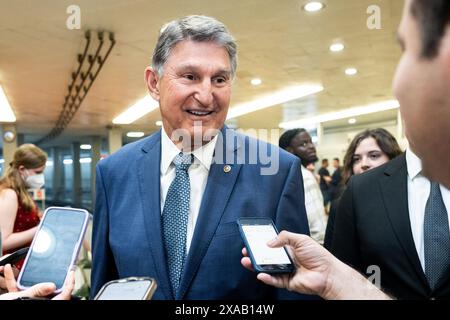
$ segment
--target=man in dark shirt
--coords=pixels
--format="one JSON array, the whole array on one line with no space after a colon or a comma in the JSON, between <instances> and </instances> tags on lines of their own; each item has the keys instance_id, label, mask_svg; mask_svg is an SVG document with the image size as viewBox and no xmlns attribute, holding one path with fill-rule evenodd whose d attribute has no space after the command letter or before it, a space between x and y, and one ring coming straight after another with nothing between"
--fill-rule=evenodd
<instances>
[{"instance_id":1,"label":"man in dark shirt","mask_svg":"<svg viewBox=\"0 0 450 320\"><path fill-rule=\"evenodd\" d=\"M318 172L318 173L320 177L320 183L319 181L321 191L324 199L324 206L327 206L331 199L330 196L330 187L331 179L330 174L327 168L329 164L327 159L326 158L322 160L322 165Z\"/></svg>"},{"instance_id":2,"label":"man in dark shirt","mask_svg":"<svg viewBox=\"0 0 450 320\"><path fill-rule=\"evenodd\" d=\"M340 166L340 162L339 158L334 158L333 161L333 166L335 169L331 177L330 190L330 201L331 201L339 197L341 185L342 173L342 167Z\"/></svg>"}]
</instances>

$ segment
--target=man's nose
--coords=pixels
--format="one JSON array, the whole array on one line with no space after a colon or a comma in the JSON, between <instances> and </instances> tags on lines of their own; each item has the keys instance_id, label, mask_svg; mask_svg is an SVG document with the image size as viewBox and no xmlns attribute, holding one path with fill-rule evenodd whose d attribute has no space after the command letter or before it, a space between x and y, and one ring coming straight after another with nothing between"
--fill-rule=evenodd
<instances>
[{"instance_id":1,"label":"man's nose","mask_svg":"<svg viewBox=\"0 0 450 320\"><path fill-rule=\"evenodd\" d=\"M195 93L194 98L198 101L204 106L207 107L213 104L213 90L210 79L206 79L200 83L199 84Z\"/></svg>"}]
</instances>

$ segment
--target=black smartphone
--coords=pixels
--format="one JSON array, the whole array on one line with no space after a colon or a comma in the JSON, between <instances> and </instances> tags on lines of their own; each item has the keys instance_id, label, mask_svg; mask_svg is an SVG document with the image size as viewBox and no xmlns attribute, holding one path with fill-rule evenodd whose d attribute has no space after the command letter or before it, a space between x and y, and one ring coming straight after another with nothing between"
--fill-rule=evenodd
<instances>
[{"instance_id":1,"label":"black smartphone","mask_svg":"<svg viewBox=\"0 0 450 320\"><path fill-rule=\"evenodd\" d=\"M107 283L103 286L93 300L150 300L157 287L156 281L152 278L146 277L130 277L125 279L114 280Z\"/></svg>"},{"instance_id":2,"label":"black smartphone","mask_svg":"<svg viewBox=\"0 0 450 320\"><path fill-rule=\"evenodd\" d=\"M266 243L273 239L277 236L278 232L272 220L267 218L241 218L237 221L240 232L251 260L254 270L259 273L262 272L270 274L283 273L290 273L294 271L295 267L288 253L285 248L269 248Z\"/></svg>"},{"instance_id":3,"label":"black smartphone","mask_svg":"<svg viewBox=\"0 0 450 320\"><path fill-rule=\"evenodd\" d=\"M62 287L69 272L76 262L88 223L89 218L89 214L86 210L63 207L50 207L45 212L38 228L18 277L17 286L21 289L25 289L42 282L53 282L56 286L55 294L61 292Z\"/></svg>"},{"instance_id":4,"label":"black smartphone","mask_svg":"<svg viewBox=\"0 0 450 320\"><path fill-rule=\"evenodd\" d=\"M29 248L30 247L27 247L19 249L5 257L0 259L0 266L5 266L3 265L9 264L13 265L25 258L28 252Z\"/></svg>"}]
</instances>

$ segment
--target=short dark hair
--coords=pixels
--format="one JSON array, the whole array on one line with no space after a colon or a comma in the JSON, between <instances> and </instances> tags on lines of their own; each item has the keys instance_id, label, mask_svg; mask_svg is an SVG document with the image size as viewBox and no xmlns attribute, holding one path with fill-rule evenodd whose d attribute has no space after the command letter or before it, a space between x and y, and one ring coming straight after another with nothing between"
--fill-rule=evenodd
<instances>
[{"instance_id":1,"label":"short dark hair","mask_svg":"<svg viewBox=\"0 0 450 320\"><path fill-rule=\"evenodd\" d=\"M306 130L302 128L295 128L297 129L292 129L288 130L281 135L279 139L279 147L285 150L290 146L292 141L297 134L304 132L306 132Z\"/></svg>"},{"instance_id":2,"label":"short dark hair","mask_svg":"<svg viewBox=\"0 0 450 320\"><path fill-rule=\"evenodd\" d=\"M362 140L371 137L375 139L379 147L387 156L390 160L396 157L402 153L402 151L397 141L393 135L386 130L382 128L375 128L377 129L366 130L356 135L351 142L348 148L344 157L343 172L343 181L345 184L354 173L353 170L353 157L357 147L358 147Z\"/></svg>"},{"instance_id":3,"label":"short dark hair","mask_svg":"<svg viewBox=\"0 0 450 320\"><path fill-rule=\"evenodd\" d=\"M322 164L324 164L324 163L329 161L327 160L329 159L326 158L322 159Z\"/></svg>"},{"instance_id":4,"label":"short dark hair","mask_svg":"<svg viewBox=\"0 0 450 320\"><path fill-rule=\"evenodd\" d=\"M417 20L422 43L422 50L421 54L423 58L431 59L437 56L442 38L444 35L446 26L450 21L450 1L446 0L413 0L411 4L411 15Z\"/></svg>"},{"instance_id":5,"label":"short dark hair","mask_svg":"<svg viewBox=\"0 0 450 320\"><path fill-rule=\"evenodd\" d=\"M337 158L332 159L338 162L340 161L339 158L335 157Z\"/></svg>"}]
</instances>

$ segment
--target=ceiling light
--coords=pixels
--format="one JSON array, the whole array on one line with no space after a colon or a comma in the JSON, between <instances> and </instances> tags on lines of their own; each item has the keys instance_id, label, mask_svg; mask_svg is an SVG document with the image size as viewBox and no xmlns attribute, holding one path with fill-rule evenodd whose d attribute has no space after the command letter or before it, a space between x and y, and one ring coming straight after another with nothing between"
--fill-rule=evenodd
<instances>
[{"instance_id":1,"label":"ceiling light","mask_svg":"<svg viewBox=\"0 0 450 320\"><path fill-rule=\"evenodd\" d=\"M348 68L345 70L345 74L349 76L352 76L357 74L358 72L359 71L355 68Z\"/></svg>"},{"instance_id":2,"label":"ceiling light","mask_svg":"<svg viewBox=\"0 0 450 320\"><path fill-rule=\"evenodd\" d=\"M348 121L349 124L355 124L357 122L355 118L350 118Z\"/></svg>"},{"instance_id":3,"label":"ceiling light","mask_svg":"<svg viewBox=\"0 0 450 320\"><path fill-rule=\"evenodd\" d=\"M129 124L133 122L158 108L158 102L148 95L147 95L141 99L134 104L125 111L115 118L111 121L115 124Z\"/></svg>"},{"instance_id":4,"label":"ceiling light","mask_svg":"<svg viewBox=\"0 0 450 320\"><path fill-rule=\"evenodd\" d=\"M80 164L86 163L90 163L92 162L92 158L88 157L89 158L80 158L80 161L79 159ZM102 159L101 157L100 161Z\"/></svg>"},{"instance_id":5,"label":"ceiling light","mask_svg":"<svg viewBox=\"0 0 450 320\"><path fill-rule=\"evenodd\" d=\"M80 147L80 149L85 150L91 150L92 146L89 144L81 144Z\"/></svg>"},{"instance_id":6,"label":"ceiling light","mask_svg":"<svg viewBox=\"0 0 450 320\"><path fill-rule=\"evenodd\" d=\"M155 122L155 125L158 126L162 126L163 122L160 120L159 120Z\"/></svg>"},{"instance_id":7,"label":"ceiling light","mask_svg":"<svg viewBox=\"0 0 450 320\"><path fill-rule=\"evenodd\" d=\"M290 101L298 99L313 94L323 91L323 86L319 85L301 85L299 86L291 87L274 93L270 95L262 97L252 101L235 106L229 109L227 119L235 118L246 114L277 105Z\"/></svg>"},{"instance_id":8,"label":"ceiling light","mask_svg":"<svg viewBox=\"0 0 450 320\"><path fill-rule=\"evenodd\" d=\"M125 135L127 135L127 137L139 138L144 136L144 132L129 132Z\"/></svg>"},{"instance_id":9,"label":"ceiling light","mask_svg":"<svg viewBox=\"0 0 450 320\"><path fill-rule=\"evenodd\" d=\"M0 122L15 122L16 118L7 98L1 85L0 86Z\"/></svg>"},{"instance_id":10,"label":"ceiling light","mask_svg":"<svg viewBox=\"0 0 450 320\"><path fill-rule=\"evenodd\" d=\"M341 43L332 43L334 44L330 45L329 50L332 52L338 52L343 51L344 47L345 48L343 44Z\"/></svg>"},{"instance_id":11,"label":"ceiling light","mask_svg":"<svg viewBox=\"0 0 450 320\"><path fill-rule=\"evenodd\" d=\"M368 114L395 109L399 108L399 103L396 99L382 102L363 106L354 107L340 111L329 113L307 118L285 122L280 123L278 127L286 129L299 128L309 124L316 123L316 124L330 121L354 117L362 115Z\"/></svg>"},{"instance_id":12,"label":"ceiling light","mask_svg":"<svg viewBox=\"0 0 450 320\"><path fill-rule=\"evenodd\" d=\"M310 1L304 5L303 9L308 12L315 12L319 11L324 8L324 4L318 1Z\"/></svg>"},{"instance_id":13,"label":"ceiling light","mask_svg":"<svg viewBox=\"0 0 450 320\"><path fill-rule=\"evenodd\" d=\"M251 80L251 84L255 86L257 86L261 84L262 82L263 81L259 78L255 78Z\"/></svg>"}]
</instances>

